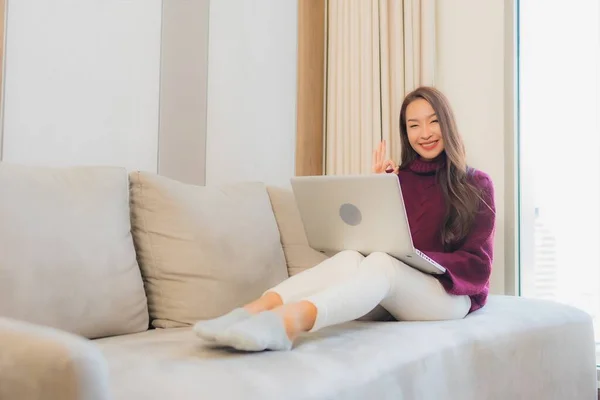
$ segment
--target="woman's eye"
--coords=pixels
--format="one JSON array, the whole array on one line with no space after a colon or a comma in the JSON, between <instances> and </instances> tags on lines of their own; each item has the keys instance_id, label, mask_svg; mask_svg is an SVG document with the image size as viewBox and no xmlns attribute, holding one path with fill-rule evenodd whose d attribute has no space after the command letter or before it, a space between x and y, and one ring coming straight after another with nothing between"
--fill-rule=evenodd
<instances>
[{"instance_id":1,"label":"woman's eye","mask_svg":"<svg viewBox=\"0 0 600 400\"><path fill-rule=\"evenodd\" d=\"M414 128L418 127L418 125L410 125L410 128Z\"/></svg>"},{"instance_id":2,"label":"woman's eye","mask_svg":"<svg viewBox=\"0 0 600 400\"><path fill-rule=\"evenodd\" d=\"M436 119L434 120L432 120L431 123L438 123L438 120Z\"/></svg>"}]
</instances>

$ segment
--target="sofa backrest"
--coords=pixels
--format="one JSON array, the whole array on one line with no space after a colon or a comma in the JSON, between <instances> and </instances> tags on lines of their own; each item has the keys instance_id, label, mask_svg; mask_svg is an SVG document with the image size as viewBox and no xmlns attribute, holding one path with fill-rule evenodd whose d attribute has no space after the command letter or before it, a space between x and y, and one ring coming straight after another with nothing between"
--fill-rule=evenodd
<instances>
[{"instance_id":1,"label":"sofa backrest","mask_svg":"<svg viewBox=\"0 0 600 400\"><path fill-rule=\"evenodd\" d=\"M281 242L286 259L289 276L295 275L305 270L314 266L327 258L324 254L315 250L310 247L296 202L293 193L290 189L273 186L269 186L268 191L273 211L275 215L281 238Z\"/></svg>"},{"instance_id":2,"label":"sofa backrest","mask_svg":"<svg viewBox=\"0 0 600 400\"><path fill-rule=\"evenodd\" d=\"M327 257L309 247L291 190L255 183L241 183L220 187L203 187L188 185L151 173L136 172L129 174L122 168L100 167L46 168L0 163L0 315L57 328L92 338L139 332L147 329L150 321L154 327L177 327L222 314L259 296L266 290L285 279L317 264Z\"/></svg>"},{"instance_id":3,"label":"sofa backrest","mask_svg":"<svg viewBox=\"0 0 600 400\"><path fill-rule=\"evenodd\" d=\"M48 168L20 166L0 162L0 315L54 327L91 338L138 332L148 329L147 303L130 230L128 181L127 170L120 168Z\"/></svg>"}]
</instances>

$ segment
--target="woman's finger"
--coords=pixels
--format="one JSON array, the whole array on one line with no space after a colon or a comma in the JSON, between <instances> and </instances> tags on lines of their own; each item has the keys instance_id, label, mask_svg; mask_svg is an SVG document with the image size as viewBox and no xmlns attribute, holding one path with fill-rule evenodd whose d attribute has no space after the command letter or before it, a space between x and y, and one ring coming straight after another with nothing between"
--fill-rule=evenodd
<instances>
[{"instance_id":1,"label":"woman's finger","mask_svg":"<svg viewBox=\"0 0 600 400\"><path fill-rule=\"evenodd\" d=\"M383 167L384 171L388 171L390 172L394 171L397 167L395 162L393 160L389 159L383 163Z\"/></svg>"}]
</instances>

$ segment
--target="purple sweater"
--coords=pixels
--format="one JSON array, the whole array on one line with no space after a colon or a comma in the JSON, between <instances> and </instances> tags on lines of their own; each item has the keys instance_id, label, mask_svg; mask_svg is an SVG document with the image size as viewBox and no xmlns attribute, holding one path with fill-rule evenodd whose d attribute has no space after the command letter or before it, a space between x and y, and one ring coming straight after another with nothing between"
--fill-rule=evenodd
<instances>
[{"instance_id":1,"label":"purple sweater","mask_svg":"<svg viewBox=\"0 0 600 400\"><path fill-rule=\"evenodd\" d=\"M472 178L474 183L482 192L482 198L486 204L482 202L471 230L461 247L452 252L445 252L440 234L445 214L445 203L441 189L436 177L437 168L445 168L445 155L430 162L416 160L398 173L414 244L417 248L446 268L447 272L437 277L447 292L454 295L468 295L471 299L471 312L483 307L487 301L493 256L493 243L495 228L494 188L490 176L480 171L475 171Z\"/></svg>"}]
</instances>

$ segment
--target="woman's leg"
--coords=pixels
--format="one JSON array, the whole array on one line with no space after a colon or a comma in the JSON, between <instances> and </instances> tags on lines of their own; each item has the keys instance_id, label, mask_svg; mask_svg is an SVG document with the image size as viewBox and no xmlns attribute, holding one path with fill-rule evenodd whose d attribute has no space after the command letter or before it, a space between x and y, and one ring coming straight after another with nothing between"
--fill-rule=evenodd
<instances>
[{"instance_id":1,"label":"woman's leg","mask_svg":"<svg viewBox=\"0 0 600 400\"><path fill-rule=\"evenodd\" d=\"M375 253L366 265L368 269L369 263L384 265L386 260L393 267L394 275L391 289L387 296L383 299L381 305L396 319L400 321L436 321L462 319L467 315L471 307L471 299L467 296L459 296L448 294L437 278L430 275L423 273L384 253Z\"/></svg>"},{"instance_id":2,"label":"woman's leg","mask_svg":"<svg viewBox=\"0 0 600 400\"><path fill-rule=\"evenodd\" d=\"M325 260L314 267L306 270L285 280L276 286L266 291L265 295L276 293L281 300L282 304L287 304L298 301L315 293L322 291L331 286L338 283L354 277L365 257L356 251L347 250L336 254L330 258Z\"/></svg>"},{"instance_id":3,"label":"woman's leg","mask_svg":"<svg viewBox=\"0 0 600 400\"><path fill-rule=\"evenodd\" d=\"M448 294L438 280L432 276L423 273L384 253L373 253L363 260L356 278L304 299L315 305L318 314L310 331L315 331L325 327L357 319L380 304L397 320L412 321L460 319L466 316L471 306L469 296L455 296Z\"/></svg>"},{"instance_id":4,"label":"woman's leg","mask_svg":"<svg viewBox=\"0 0 600 400\"><path fill-rule=\"evenodd\" d=\"M313 267L285 280L278 285L268 290L259 298L218 318L199 322L195 324L194 329L197 335L207 340L213 340L217 334L231 325L261 312L274 309L282 305L297 301L306 296L320 291L333 284L350 278L354 276L364 258L361 254L355 251L343 251Z\"/></svg>"},{"instance_id":5,"label":"woman's leg","mask_svg":"<svg viewBox=\"0 0 600 400\"><path fill-rule=\"evenodd\" d=\"M242 350L257 351L268 349L290 349L294 338L302 331L316 331L325 327L357 319L371 311L379 304L386 308L397 320L439 320L464 318L470 308L470 299L466 296L454 296L447 294L437 279L422 273L383 253L373 253L361 262L354 275L319 292L278 308L271 312L261 314L233 326L217 338L219 342Z\"/></svg>"},{"instance_id":6,"label":"woman's leg","mask_svg":"<svg viewBox=\"0 0 600 400\"><path fill-rule=\"evenodd\" d=\"M342 281L351 277L355 274L364 258L361 254L355 251L347 250L338 253L315 266L285 280L276 286L268 290L259 298L244 306L245 310L252 314L273 309L282 305L297 301L309 295L323 290L334 283Z\"/></svg>"}]
</instances>

